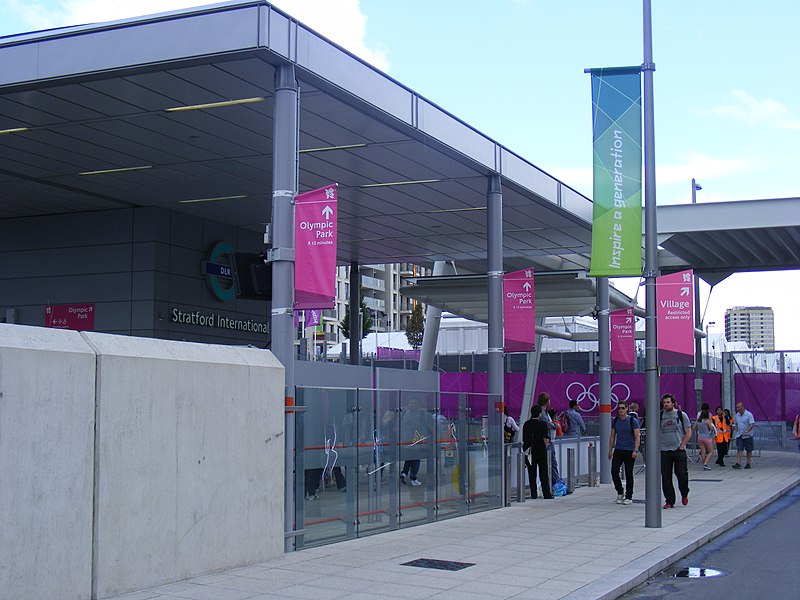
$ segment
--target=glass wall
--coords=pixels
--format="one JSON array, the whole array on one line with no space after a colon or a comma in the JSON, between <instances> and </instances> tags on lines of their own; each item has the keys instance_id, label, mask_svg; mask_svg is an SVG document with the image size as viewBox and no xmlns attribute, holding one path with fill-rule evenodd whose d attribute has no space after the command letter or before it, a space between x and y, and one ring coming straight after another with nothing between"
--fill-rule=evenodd
<instances>
[{"instance_id":1,"label":"glass wall","mask_svg":"<svg viewBox=\"0 0 800 600\"><path fill-rule=\"evenodd\" d=\"M297 388L296 401L299 411L296 416L296 528L304 532L295 539L297 549L434 521L501 506L502 434L499 398L484 394L443 394L421 391L360 389Z\"/></svg>"}]
</instances>

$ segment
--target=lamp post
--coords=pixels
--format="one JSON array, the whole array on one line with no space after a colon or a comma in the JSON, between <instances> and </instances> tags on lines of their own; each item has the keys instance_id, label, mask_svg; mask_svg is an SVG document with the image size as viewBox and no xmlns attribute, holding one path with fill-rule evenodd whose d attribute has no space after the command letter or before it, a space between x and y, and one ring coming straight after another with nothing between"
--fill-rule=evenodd
<instances>
[{"instance_id":1,"label":"lamp post","mask_svg":"<svg viewBox=\"0 0 800 600\"><path fill-rule=\"evenodd\" d=\"M696 334L695 337L695 380L696 406L698 413L703 402L703 368L702 345L702 338ZM695 329L702 332L702 318L700 310L699 277L695 272L693 278L695 307ZM692 204L696 204L696 192L702 188L693 177L691 181L692 199Z\"/></svg>"},{"instance_id":2,"label":"lamp post","mask_svg":"<svg viewBox=\"0 0 800 600\"><path fill-rule=\"evenodd\" d=\"M705 328L706 336L706 370L710 370L709 365L708 351L709 343L709 328L714 325L715 325L715 321L711 321L706 324Z\"/></svg>"}]
</instances>

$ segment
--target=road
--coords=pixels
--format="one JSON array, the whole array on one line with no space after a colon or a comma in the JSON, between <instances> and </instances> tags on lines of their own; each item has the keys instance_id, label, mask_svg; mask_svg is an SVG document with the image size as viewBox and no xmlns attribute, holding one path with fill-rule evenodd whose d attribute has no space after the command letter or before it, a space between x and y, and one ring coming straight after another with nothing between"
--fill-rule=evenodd
<instances>
[{"instance_id":1,"label":"road","mask_svg":"<svg viewBox=\"0 0 800 600\"><path fill-rule=\"evenodd\" d=\"M654 600L674 595L682 600L735 598L752 599L767 597L776 600L800 598L800 486L742 523L683 559L667 570L622 597L626 600ZM718 570L726 574L716 577L694 578L674 577L674 573L684 567L695 567Z\"/></svg>"}]
</instances>

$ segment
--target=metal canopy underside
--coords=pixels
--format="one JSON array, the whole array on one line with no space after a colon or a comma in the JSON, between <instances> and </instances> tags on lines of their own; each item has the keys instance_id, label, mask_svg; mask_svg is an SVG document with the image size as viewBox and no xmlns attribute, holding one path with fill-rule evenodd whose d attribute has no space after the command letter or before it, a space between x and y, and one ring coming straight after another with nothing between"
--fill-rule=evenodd
<instances>
[{"instance_id":1,"label":"metal canopy underside","mask_svg":"<svg viewBox=\"0 0 800 600\"><path fill-rule=\"evenodd\" d=\"M662 206L658 208L659 245L665 249L660 252L660 266L667 271L693 268L712 285L734 272L791 269L800 268L800 198L785 198L700 204Z\"/></svg>"},{"instance_id":2,"label":"metal canopy underside","mask_svg":"<svg viewBox=\"0 0 800 600\"><path fill-rule=\"evenodd\" d=\"M400 290L402 294L451 313L484 323L488 322L487 278L484 274L472 276L443 276L420 278L416 279L414 285L405 286ZM534 292L536 317L566 317L590 315L595 311L597 303L595 279L587 277L583 272L564 272L560 273L535 273L534 278ZM609 294L610 309L634 306L633 300L612 287Z\"/></svg>"},{"instance_id":3,"label":"metal canopy underside","mask_svg":"<svg viewBox=\"0 0 800 600\"><path fill-rule=\"evenodd\" d=\"M504 269L571 270L587 268L591 238L591 201L449 114L262 1L246 1L92 26L82 26L0 39L0 130L26 129L0 134L0 219L135 207L154 206L261 232L271 219L273 105L275 64L295 62L300 86L300 136L299 179L301 192L335 182L340 185L338 264L408 262L429 266L434 260L454 260L462 272L486 272L487 235L486 195L488 174L500 172L503 189ZM264 98L259 102L167 113L168 108L245 99ZM92 171L141 168L105 174L84 174Z\"/></svg>"}]
</instances>

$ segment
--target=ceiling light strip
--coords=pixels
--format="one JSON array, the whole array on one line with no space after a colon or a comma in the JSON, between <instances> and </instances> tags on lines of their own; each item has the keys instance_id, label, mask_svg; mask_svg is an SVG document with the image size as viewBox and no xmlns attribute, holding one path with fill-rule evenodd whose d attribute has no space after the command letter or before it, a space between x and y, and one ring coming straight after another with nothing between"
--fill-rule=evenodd
<instances>
[{"instance_id":1,"label":"ceiling light strip","mask_svg":"<svg viewBox=\"0 0 800 600\"><path fill-rule=\"evenodd\" d=\"M313 148L298 150L301 154L305 153L324 152L326 151L341 150L359 148L367 147L367 144L363 143L358 144L354 144L325 147Z\"/></svg>"},{"instance_id":2,"label":"ceiling light strip","mask_svg":"<svg viewBox=\"0 0 800 600\"><path fill-rule=\"evenodd\" d=\"M263 97L251 97L253 98L248 98L201 104L172 107L165 109L165 112L182 112L196 110L203 110L238 105L261 102L266 99Z\"/></svg>"},{"instance_id":3,"label":"ceiling light strip","mask_svg":"<svg viewBox=\"0 0 800 600\"><path fill-rule=\"evenodd\" d=\"M420 184L424 184L435 183L443 181L442 179L430 179L426 180L406 181L392 182L382 183L368 184L364 184L357 187L364 188L370 188L383 187L398 186Z\"/></svg>"},{"instance_id":4,"label":"ceiling light strip","mask_svg":"<svg viewBox=\"0 0 800 600\"><path fill-rule=\"evenodd\" d=\"M14 128L4 129L0 130L0 135L5 134L9 134L25 132L30 131L30 127L16 127L18 128Z\"/></svg>"},{"instance_id":5,"label":"ceiling light strip","mask_svg":"<svg viewBox=\"0 0 800 600\"><path fill-rule=\"evenodd\" d=\"M78 175L83 176L93 175L108 174L125 172L151 169L153 165L146 165L144 166L140 166L121 168L102 170L82 172L78 173Z\"/></svg>"},{"instance_id":6,"label":"ceiling light strip","mask_svg":"<svg viewBox=\"0 0 800 600\"><path fill-rule=\"evenodd\" d=\"M190 203L213 202L218 201L239 199L243 199L249 197L246 195L231 195L229 196L193 199L181 200L180 199L179 203Z\"/></svg>"}]
</instances>

